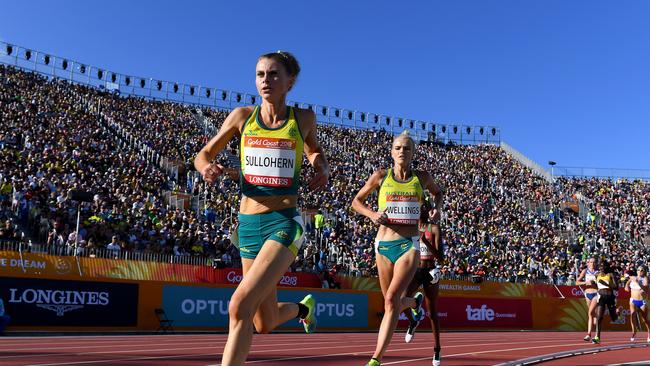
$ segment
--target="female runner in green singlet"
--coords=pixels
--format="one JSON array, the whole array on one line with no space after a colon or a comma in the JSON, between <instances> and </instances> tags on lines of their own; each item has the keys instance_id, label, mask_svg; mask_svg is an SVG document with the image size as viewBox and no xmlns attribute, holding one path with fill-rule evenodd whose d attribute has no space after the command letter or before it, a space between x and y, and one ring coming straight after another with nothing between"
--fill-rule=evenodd
<instances>
[{"instance_id":1,"label":"female runner in green singlet","mask_svg":"<svg viewBox=\"0 0 650 366\"><path fill-rule=\"evenodd\" d=\"M321 189L329 182L329 167L324 152L316 139L316 120L313 111L286 106L286 95L295 83L300 70L298 62L290 53L280 51L259 57L256 67L256 87L262 99L262 105L236 108L229 114L219 131L197 155L194 165L208 184L213 184L226 168L212 162L235 135L240 137L241 170L239 174L242 193L239 218L238 236L244 276L231 298L229 306L229 332L221 363L225 366L243 365L250 350L254 328L260 333L267 333L291 318L299 318L308 333L312 333L317 322L314 315L315 301L310 294L298 303L277 303L277 283L293 261L303 241L304 226L297 210L297 196L303 152L316 172L308 185L311 190Z\"/></svg>"},{"instance_id":2,"label":"female runner in green singlet","mask_svg":"<svg viewBox=\"0 0 650 366\"><path fill-rule=\"evenodd\" d=\"M419 292L413 297L404 296L406 290L413 277L419 262L419 232L418 227L421 207L424 197L424 189L437 196L442 193L429 173L410 169L416 145L407 132L394 138L391 149L391 154L394 163L391 169L381 169L372 174L352 201L353 209L379 225L375 243L375 251L381 289L384 297L384 306L385 312L380 327L376 349L367 366L379 366L382 358L392 338L399 316L403 309L410 307L419 312L424 296ZM378 190L378 212L365 205L366 199L374 190ZM439 219L439 213L432 211L433 219Z\"/></svg>"}]
</instances>

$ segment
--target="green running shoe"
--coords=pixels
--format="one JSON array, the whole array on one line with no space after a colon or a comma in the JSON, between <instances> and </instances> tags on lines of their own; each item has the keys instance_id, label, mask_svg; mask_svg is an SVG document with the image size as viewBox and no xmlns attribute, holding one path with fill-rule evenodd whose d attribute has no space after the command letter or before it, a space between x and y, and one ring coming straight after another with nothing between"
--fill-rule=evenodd
<instances>
[{"instance_id":1,"label":"green running shoe","mask_svg":"<svg viewBox=\"0 0 650 366\"><path fill-rule=\"evenodd\" d=\"M299 302L304 305L309 309L308 313L306 317L299 320L299 322L303 324L306 333L309 334L314 332L317 324L317 320L315 315L316 301L314 297L310 294L304 298Z\"/></svg>"},{"instance_id":2,"label":"green running shoe","mask_svg":"<svg viewBox=\"0 0 650 366\"><path fill-rule=\"evenodd\" d=\"M415 308L411 309L414 316L414 320L416 320L420 321L424 318L425 314L422 308L422 305L424 301L424 296L421 292L417 292L414 297L416 304Z\"/></svg>"},{"instance_id":3,"label":"green running shoe","mask_svg":"<svg viewBox=\"0 0 650 366\"><path fill-rule=\"evenodd\" d=\"M418 321L422 321L425 317L426 315L423 309L421 307L419 312L415 309L411 308L411 312L414 320L420 322Z\"/></svg>"},{"instance_id":4,"label":"green running shoe","mask_svg":"<svg viewBox=\"0 0 650 366\"><path fill-rule=\"evenodd\" d=\"M380 362L377 360L373 358L364 366L381 366Z\"/></svg>"}]
</instances>

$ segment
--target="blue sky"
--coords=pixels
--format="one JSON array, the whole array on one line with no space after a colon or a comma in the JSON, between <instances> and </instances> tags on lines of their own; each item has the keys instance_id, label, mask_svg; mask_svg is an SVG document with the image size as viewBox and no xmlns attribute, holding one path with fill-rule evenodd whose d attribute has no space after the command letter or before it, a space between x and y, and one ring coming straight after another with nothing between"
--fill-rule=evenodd
<instances>
[{"instance_id":1,"label":"blue sky","mask_svg":"<svg viewBox=\"0 0 650 366\"><path fill-rule=\"evenodd\" d=\"M533 1L509 0L383 2L379 1L121 1L1 1L0 39L95 65L121 73L254 93L254 65L259 54L280 49L293 51L304 68L290 99L448 124L496 125L501 128L503 140L544 166L549 159L565 166L650 169L650 39L650 2L643 0L630 1L566 0Z\"/></svg>"}]
</instances>

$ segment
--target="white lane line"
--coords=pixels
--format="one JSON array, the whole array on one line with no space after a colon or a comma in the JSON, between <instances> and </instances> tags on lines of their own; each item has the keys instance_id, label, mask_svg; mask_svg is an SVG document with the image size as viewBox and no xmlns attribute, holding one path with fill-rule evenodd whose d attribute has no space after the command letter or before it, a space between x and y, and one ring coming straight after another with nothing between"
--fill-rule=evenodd
<instances>
[{"instance_id":1,"label":"white lane line","mask_svg":"<svg viewBox=\"0 0 650 366\"><path fill-rule=\"evenodd\" d=\"M260 363L301 359L312 359L346 355L361 355L365 354L370 355L374 352L374 348L366 351L350 352L332 354L312 355L298 356L279 358L247 361L246 364ZM444 349L457 347L480 346L504 345L502 341L497 343L485 343L481 344L473 343L461 345L448 346ZM387 352L409 351L416 350L431 350L433 346L428 346L426 347L416 347L393 349L388 349ZM543 342L549 342L545 340L540 340L538 341L509 342L509 344L527 344ZM542 348L547 347L557 347L557 345L546 345L548 346L516 348L519 349ZM431 355L430 357L411 360L400 361L394 362L396 363L430 359L433 357ZM210 366L223 366L220 364L207 365ZM483 353L481 352L472 352L467 354L478 353ZM382 363L382 365L391 363ZM583 343L575 343L579 345ZM461 356L465 354L457 354ZM485 351L488 352L495 352L493 351ZM374 346L375 344L369 345Z\"/></svg>"},{"instance_id":2,"label":"white lane line","mask_svg":"<svg viewBox=\"0 0 650 366\"><path fill-rule=\"evenodd\" d=\"M119 354L143 352L144 353L164 351L189 350L196 349L215 349L214 355L218 354L216 350L223 348L226 345L224 344L214 344L197 347L163 348L152 349L152 344L142 345L147 347L143 349L113 351L79 352L58 353L36 354L15 355L7 356L0 356L0 359L33 358L38 357L61 356L84 356L108 354ZM302 348L302 346L309 346L318 343L320 347L315 349L323 348L323 345L332 344L336 345L343 343L340 341L317 341L319 342L286 343L271 343L267 342L263 344L256 345L256 348L263 347L284 347L288 346L303 349L311 349L309 348ZM154 344L153 346L159 347L168 345L177 346L185 344L196 345L195 343L189 342L184 343ZM254 352L258 353L267 352L278 352L283 350L269 350L263 349ZM352 342L346 341L347 347L354 347L348 344ZM84 346L71 347L74 348L84 348ZM112 347L112 345L107 345L103 348Z\"/></svg>"},{"instance_id":3,"label":"white lane line","mask_svg":"<svg viewBox=\"0 0 650 366\"><path fill-rule=\"evenodd\" d=\"M153 338L160 339L169 338L198 339L208 339L212 338L219 339L221 338L226 339L228 334L207 334L203 335L183 334L152 334L139 336L131 335L115 336L107 335L99 336L87 335L65 336L17 336L11 337L5 336L1 338L2 343L10 343L7 341L14 341L17 343L24 343L27 341L32 341L40 343L44 341L55 340L59 340L63 343L68 343L82 340L85 341L91 340L98 341L106 341L104 340L129 342L136 340L145 342ZM255 334L256 337L270 336L275 338L279 337L290 338L297 338L304 337L306 334L297 334L273 333L263 335ZM329 333L319 333L319 335L326 335Z\"/></svg>"},{"instance_id":4,"label":"white lane line","mask_svg":"<svg viewBox=\"0 0 650 366\"><path fill-rule=\"evenodd\" d=\"M187 354L163 356L134 357L119 359L106 359L83 361L73 361L45 364L34 364L31 366L47 366L102 363L113 362L145 360L162 359L184 357L194 357L208 355L218 355L217 351L212 353L196 355L197 354ZM105 352L107 351L66 354L63 354L69 356L84 356L102 354L107 354L145 352L172 351L182 351L198 349L204 349L207 347L186 347L182 348L151 349L141 350L129 350ZM246 363L253 363L270 362L283 360L330 357L333 355L308 355L303 356L268 359L250 361ZM322 343L319 341L318 347L300 347L300 344L292 343L265 345L263 346L286 346L299 347L300 350L323 350ZM497 343L477 343L449 346L447 348L474 346L484 346L501 345L504 343L501 342ZM286 349L275 349L273 350L252 350L250 354L280 352L286 352ZM393 349L387 352L417 350L430 350L431 346L426 347ZM373 347L376 343L370 343L366 344L344 345L335 348L365 347ZM358 352L349 352L335 355L345 355L370 354L372 350ZM515 342L528 344L539 342L548 342L544 340L537 341ZM63 356L60 354L52 354L49 356ZM302 343L305 345L309 345L313 343ZM551 346L542 346L546 348Z\"/></svg>"},{"instance_id":5,"label":"white lane line","mask_svg":"<svg viewBox=\"0 0 650 366\"><path fill-rule=\"evenodd\" d=\"M505 349L492 350L484 351L479 351L462 353L447 355L442 355L443 361L445 358L454 357L481 354L494 353L523 350L536 349L571 346L584 345L584 341L583 343L565 344L550 345L531 347L525 347ZM431 360L433 356L432 354L430 357L411 359L389 362L382 362L382 365L387 365L405 363L420 361L425 360Z\"/></svg>"},{"instance_id":6,"label":"white lane line","mask_svg":"<svg viewBox=\"0 0 650 366\"><path fill-rule=\"evenodd\" d=\"M647 360L630 362L615 364L610 364L607 366L619 366L638 365L650 365L650 359Z\"/></svg>"},{"instance_id":7,"label":"white lane line","mask_svg":"<svg viewBox=\"0 0 650 366\"><path fill-rule=\"evenodd\" d=\"M113 343L109 344L93 345L85 344L74 346L41 347L38 347L38 345L34 345L34 347L26 348L12 348L9 350L13 352L18 351L34 351L57 350L80 349L86 349L91 348L96 349L121 347L119 348L128 347L142 347L142 346L150 348L152 346L152 342L147 343L137 344L115 344ZM169 346L197 345L197 343L203 343L207 341L196 341L194 342L170 343L153 343L156 347ZM14 356L0 356L0 359L8 358ZM65 354L63 353L53 353L56 354ZM32 355L35 356L42 356L40 355Z\"/></svg>"},{"instance_id":8,"label":"white lane line","mask_svg":"<svg viewBox=\"0 0 650 366\"><path fill-rule=\"evenodd\" d=\"M83 361L62 362L58 363L38 364L33 364L29 366L46 366L67 365L93 363L107 363L127 361L159 359L186 357L195 357L208 355L212 355L216 358L219 353L214 352L206 354L187 354L162 356L135 357L119 359L107 359ZM168 351L173 351L195 349L203 349L206 347L197 347L195 348L185 348L148 350L149 352ZM259 350L251 351L250 354L257 353L284 352L288 351L286 349L264 350ZM338 348L363 347L369 347L374 346L374 342L373 344L349 345L336 346ZM300 347L299 350L322 350L323 346L318 346L316 347ZM74 354L82 356L91 354L90 352L85 354ZM112 354L117 352L100 352L103 353L107 353ZM294 344L284 344L294 346L297 344L293 343ZM126 351L130 353L134 351Z\"/></svg>"},{"instance_id":9,"label":"white lane line","mask_svg":"<svg viewBox=\"0 0 650 366\"><path fill-rule=\"evenodd\" d=\"M206 355L216 355L212 351L211 353L198 355L194 354L189 354L165 356L157 356L130 358L124 360L153 359L175 358L182 357L194 357ZM53 364L42 364L45 365L61 365L68 364L91 363L98 363L119 361L121 360L98 360L94 361L85 361L69 362ZM503 341L498 343L479 344L475 343L460 345L447 346L446 348L473 346L495 345L503 345ZM287 350L257 350L250 353L278 352ZM193 348L169 349L165 349L164 351L195 349L203 349L206 347L191 347ZM260 338L266 338L280 336L284 336L284 334L275 334L271 335L265 335L257 336ZM538 341L514 342L509 342L509 344L520 343L524 343L549 342L545 340ZM264 346L271 346L276 347L283 344L260 344L255 347ZM300 356L302 357L311 358L328 357L321 355L317 355L313 356ZM294 338L304 340L305 338L304 334ZM362 336L365 334L363 333L354 335L351 338ZM129 353L136 352L138 351L123 351L120 353ZM109 353L113 354L117 352L95 352L98 353ZM296 343L285 344L296 347ZM417 348L418 349L429 349L432 347L428 346L429 347ZM257 360L254 362L265 362L272 361ZM399 349L402 350L412 350L415 348L409 348L407 349ZM477 336L484 337L484 334L477 334ZM322 345L315 349L323 349ZM88 353L84 353L76 355L88 355ZM357 353L345 353L343 354L359 354ZM150 349L145 352L155 351ZM312 339L315 341L322 343L316 339ZM367 335L376 336L371 333ZM287 337L283 337L286 342ZM313 349L311 348L301 348L304 349ZM367 346L374 346L374 342L373 344ZM494 353L499 351L490 351ZM470 352L469 354L473 353L477 353L477 352ZM363 345L355 345L359 347ZM479 351L478 353L486 353ZM60 354L52 354L56 355L60 356ZM347 347L354 347L352 346L344 346ZM308 345L309 343L304 343ZM450 357L449 355L445 357Z\"/></svg>"},{"instance_id":10,"label":"white lane line","mask_svg":"<svg viewBox=\"0 0 650 366\"><path fill-rule=\"evenodd\" d=\"M184 357L194 358L195 357L214 356L214 353L208 353L204 354L193 354L189 355L187 354L164 356L138 357L134 358L118 359L104 360L88 361L66 362L62 363L42 364L37 364L25 365L28 366L46 366L63 365L86 364L100 363L115 362L130 361L147 360L151 360L170 359Z\"/></svg>"},{"instance_id":11,"label":"white lane line","mask_svg":"<svg viewBox=\"0 0 650 366\"><path fill-rule=\"evenodd\" d=\"M134 340L122 337L116 341L113 336L106 336L110 339L94 337L86 337L68 338L69 342L51 342L48 340L55 337L47 337L30 339L31 343L25 342L25 337L20 337L14 338L15 342L6 342L7 338L0 338L0 352L3 350L14 351L16 346L26 347L33 345L42 350L43 346L54 347L82 344L86 347L91 347L95 345L103 345L108 343L120 346L121 342L130 345L136 345L138 344L145 345L160 341L161 342L167 342L178 341L174 339L164 339L165 336L157 336L153 335L145 338ZM254 340L262 340L266 343L275 341L280 342L304 341L307 335L302 334L292 335L278 334L260 335L256 334ZM221 342L225 344L228 335L212 335L214 336L202 337L183 336L183 342ZM349 339L354 341L365 338L357 336L347 337L336 337L337 340ZM326 336L322 338L327 338L326 334L320 333ZM92 338L92 342L87 339ZM161 337L162 339L156 338Z\"/></svg>"},{"instance_id":12,"label":"white lane line","mask_svg":"<svg viewBox=\"0 0 650 366\"><path fill-rule=\"evenodd\" d=\"M111 344L91 345L84 343L83 345L60 347L62 346L52 347L41 347L19 348L11 348L10 351L38 351L55 349L56 350L74 349L103 348L126 347L146 347L146 349L150 349L153 344L158 347L167 346L197 345L203 343L210 342L210 344L205 347L217 347L225 345L225 339L222 341L200 340L201 341L166 343L152 343L152 342L137 344L129 344L125 345L109 343ZM268 340L256 345L256 347L297 346L304 344L308 345L315 342L296 342L286 343L291 340L283 339L277 339L276 343ZM318 342L319 344L344 343L350 343L354 340L348 340L344 341L338 340L327 341L323 340ZM0 359L15 357L13 356L0 356ZM91 352L87 354L100 353L104 353L102 352ZM64 354L62 353L53 353L56 354ZM300 339L304 341L304 337ZM37 357L41 355L33 355Z\"/></svg>"}]
</instances>

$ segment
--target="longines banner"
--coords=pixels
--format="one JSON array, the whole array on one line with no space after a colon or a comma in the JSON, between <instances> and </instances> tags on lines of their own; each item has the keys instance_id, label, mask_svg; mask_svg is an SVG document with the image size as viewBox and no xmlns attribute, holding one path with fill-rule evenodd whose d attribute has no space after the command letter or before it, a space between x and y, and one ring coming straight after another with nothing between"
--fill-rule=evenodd
<instances>
[{"instance_id":1,"label":"longines banner","mask_svg":"<svg viewBox=\"0 0 650 366\"><path fill-rule=\"evenodd\" d=\"M27 278L11 278L1 277L0 282L0 296L4 302L6 313L12 317L12 325L35 326L113 326L124 327L137 326L138 294L138 284L33 279Z\"/></svg>"}]
</instances>

